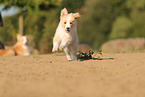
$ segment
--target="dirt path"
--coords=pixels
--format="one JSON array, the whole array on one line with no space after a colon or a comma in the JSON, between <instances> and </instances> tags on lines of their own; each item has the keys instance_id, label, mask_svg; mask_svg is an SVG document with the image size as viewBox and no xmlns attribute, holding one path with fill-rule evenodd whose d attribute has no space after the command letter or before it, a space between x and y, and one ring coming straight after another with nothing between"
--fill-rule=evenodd
<instances>
[{"instance_id":1,"label":"dirt path","mask_svg":"<svg viewBox=\"0 0 145 97\"><path fill-rule=\"evenodd\" d=\"M102 60L77 61L73 62L67 61L65 56L61 54L39 55L24 57L20 57L16 56L12 57L0 57L0 97L145 97L145 53L121 53L119 54L104 54Z\"/></svg>"}]
</instances>

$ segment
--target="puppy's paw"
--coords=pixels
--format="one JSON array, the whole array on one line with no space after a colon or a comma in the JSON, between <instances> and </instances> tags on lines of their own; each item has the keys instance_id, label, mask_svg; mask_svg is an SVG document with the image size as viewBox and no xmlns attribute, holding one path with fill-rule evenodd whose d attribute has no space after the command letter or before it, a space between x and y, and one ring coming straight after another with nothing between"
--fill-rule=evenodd
<instances>
[{"instance_id":1,"label":"puppy's paw","mask_svg":"<svg viewBox=\"0 0 145 97\"><path fill-rule=\"evenodd\" d=\"M53 47L52 52L56 52L57 50L57 48L54 48Z\"/></svg>"},{"instance_id":2,"label":"puppy's paw","mask_svg":"<svg viewBox=\"0 0 145 97\"><path fill-rule=\"evenodd\" d=\"M63 50L63 46L61 45L59 46L59 50L63 51L61 50Z\"/></svg>"},{"instance_id":3,"label":"puppy's paw","mask_svg":"<svg viewBox=\"0 0 145 97\"><path fill-rule=\"evenodd\" d=\"M54 50L52 50L52 52L57 52Z\"/></svg>"}]
</instances>

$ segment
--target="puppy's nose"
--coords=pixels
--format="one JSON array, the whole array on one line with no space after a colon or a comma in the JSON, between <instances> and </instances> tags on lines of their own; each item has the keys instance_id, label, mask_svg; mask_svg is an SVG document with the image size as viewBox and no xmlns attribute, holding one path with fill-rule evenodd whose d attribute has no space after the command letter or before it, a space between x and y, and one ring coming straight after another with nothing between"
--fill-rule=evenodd
<instances>
[{"instance_id":1,"label":"puppy's nose","mask_svg":"<svg viewBox=\"0 0 145 97\"><path fill-rule=\"evenodd\" d=\"M71 28L68 27L65 29L69 30Z\"/></svg>"}]
</instances>

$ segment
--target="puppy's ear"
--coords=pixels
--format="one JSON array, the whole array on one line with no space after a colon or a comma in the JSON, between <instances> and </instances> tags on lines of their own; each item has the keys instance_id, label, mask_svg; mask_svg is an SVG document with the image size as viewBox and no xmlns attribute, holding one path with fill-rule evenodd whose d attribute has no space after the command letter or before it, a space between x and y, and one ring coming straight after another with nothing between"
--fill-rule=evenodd
<instances>
[{"instance_id":1,"label":"puppy's ear","mask_svg":"<svg viewBox=\"0 0 145 97\"><path fill-rule=\"evenodd\" d=\"M74 13L73 16L75 18L81 17L82 16L78 13Z\"/></svg>"},{"instance_id":2,"label":"puppy's ear","mask_svg":"<svg viewBox=\"0 0 145 97\"><path fill-rule=\"evenodd\" d=\"M17 34L17 40L20 40L22 36L23 35Z\"/></svg>"},{"instance_id":3,"label":"puppy's ear","mask_svg":"<svg viewBox=\"0 0 145 97\"><path fill-rule=\"evenodd\" d=\"M66 8L65 8L61 10L61 13L60 20L61 18L62 17L68 14L68 12Z\"/></svg>"},{"instance_id":4,"label":"puppy's ear","mask_svg":"<svg viewBox=\"0 0 145 97\"><path fill-rule=\"evenodd\" d=\"M17 39L21 37L21 35L19 34L17 34Z\"/></svg>"}]
</instances>

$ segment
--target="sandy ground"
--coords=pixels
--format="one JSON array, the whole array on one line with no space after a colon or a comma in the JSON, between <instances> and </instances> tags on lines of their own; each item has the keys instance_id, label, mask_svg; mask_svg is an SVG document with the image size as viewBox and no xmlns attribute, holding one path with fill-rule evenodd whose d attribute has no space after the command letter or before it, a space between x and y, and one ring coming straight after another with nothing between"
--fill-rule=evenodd
<instances>
[{"instance_id":1,"label":"sandy ground","mask_svg":"<svg viewBox=\"0 0 145 97\"><path fill-rule=\"evenodd\" d=\"M71 62L66 60L66 57L62 54L39 55L30 56L24 57L20 56L6 57L0 57L0 97L145 97L145 53L120 53L118 54L104 54L101 60L76 61Z\"/></svg>"}]
</instances>

